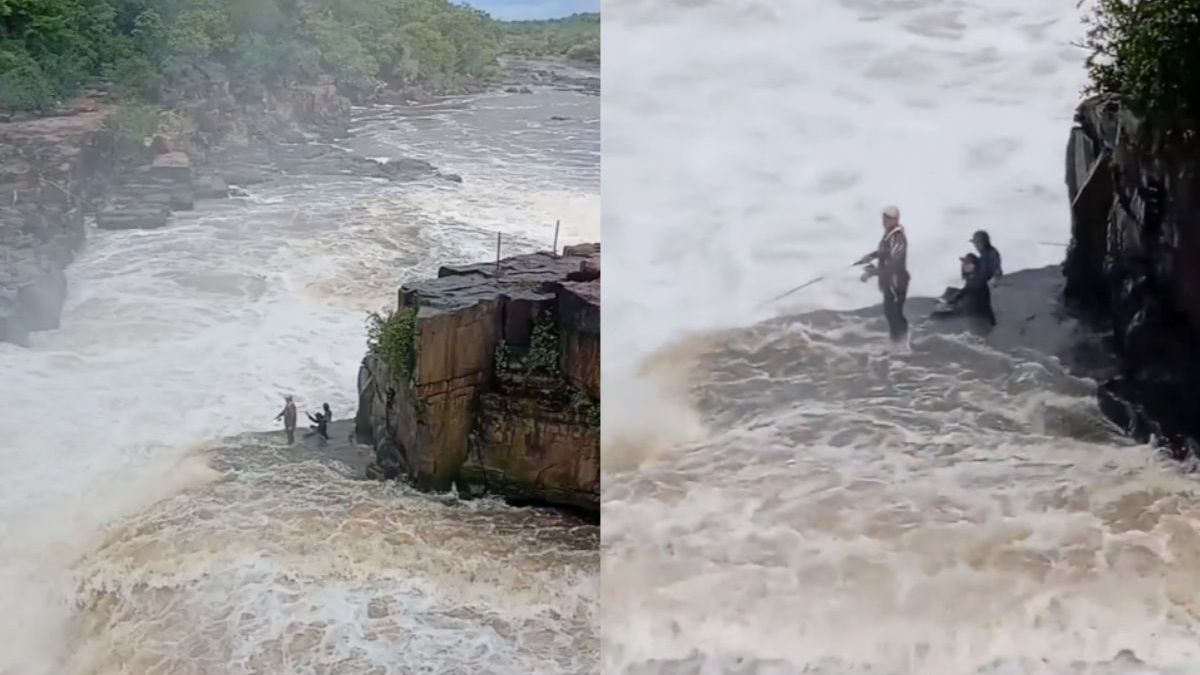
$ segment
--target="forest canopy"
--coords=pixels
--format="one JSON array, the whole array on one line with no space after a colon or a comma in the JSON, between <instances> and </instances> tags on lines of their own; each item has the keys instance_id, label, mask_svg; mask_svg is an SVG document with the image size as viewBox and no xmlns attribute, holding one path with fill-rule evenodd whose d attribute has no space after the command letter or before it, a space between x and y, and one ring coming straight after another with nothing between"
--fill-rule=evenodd
<instances>
[{"instance_id":1,"label":"forest canopy","mask_svg":"<svg viewBox=\"0 0 1200 675\"><path fill-rule=\"evenodd\" d=\"M1125 104L1138 113L1163 119L1188 120L1189 124L1200 123L1200 0L1098 0L1089 22L1088 35L1083 45L1088 51L1089 91L1119 94Z\"/></svg>"},{"instance_id":2,"label":"forest canopy","mask_svg":"<svg viewBox=\"0 0 1200 675\"><path fill-rule=\"evenodd\" d=\"M380 81L397 84L491 77L497 73L497 56L503 51L510 29L478 10L444 0L0 0L0 109L45 109L91 82L102 80L121 98L156 102L168 86L223 75L237 94L272 86L312 83L327 75L349 96L364 96Z\"/></svg>"},{"instance_id":3,"label":"forest canopy","mask_svg":"<svg viewBox=\"0 0 1200 675\"><path fill-rule=\"evenodd\" d=\"M571 59L598 63L600 59L600 15L596 13L585 13L554 20L520 21L507 22L503 24L504 40L503 49L505 53L534 57L563 57Z\"/></svg>"}]
</instances>

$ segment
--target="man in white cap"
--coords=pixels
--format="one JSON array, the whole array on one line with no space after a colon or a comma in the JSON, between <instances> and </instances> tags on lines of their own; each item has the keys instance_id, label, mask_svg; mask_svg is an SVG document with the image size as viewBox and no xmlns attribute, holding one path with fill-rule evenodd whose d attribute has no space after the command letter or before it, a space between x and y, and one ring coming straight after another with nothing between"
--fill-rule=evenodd
<instances>
[{"instance_id":1,"label":"man in white cap","mask_svg":"<svg viewBox=\"0 0 1200 675\"><path fill-rule=\"evenodd\" d=\"M287 441L289 445L294 444L294 435L297 424L297 412L292 395L284 395L285 405L281 412L276 416L275 420L283 419Z\"/></svg>"},{"instance_id":2,"label":"man in white cap","mask_svg":"<svg viewBox=\"0 0 1200 675\"><path fill-rule=\"evenodd\" d=\"M889 333L893 342L899 342L906 338L908 330L908 324L903 312L910 276L906 267L907 240L900 222L900 212L896 206L888 206L882 210L882 222L884 234L876 250L862 257L856 264L868 264L861 277L864 282L873 276L877 276L879 288L883 295L883 303L884 313L889 325Z\"/></svg>"}]
</instances>

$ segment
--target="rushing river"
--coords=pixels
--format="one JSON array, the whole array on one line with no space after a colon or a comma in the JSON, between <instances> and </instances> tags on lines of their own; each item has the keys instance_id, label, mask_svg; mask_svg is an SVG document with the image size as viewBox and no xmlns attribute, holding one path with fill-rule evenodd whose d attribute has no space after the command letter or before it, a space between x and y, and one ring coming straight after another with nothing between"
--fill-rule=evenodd
<instances>
[{"instance_id":1,"label":"rushing river","mask_svg":"<svg viewBox=\"0 0 1200 675\"><path fill-rule=\"evenodd\" d=\"M531 94L487 94L407 108L359 110L354 138L342 144L365 157L418 157L464 178L461 186L439 179L404 184L350 176L294 176L253 187L248 198L201 203L159 231L90 232L88 246L69 270L71 293L60 330L37 334L30 351L0 344L0 667L2 675L321 673L593 673L598 656L598 528L545 512L415 493L397 485L352 480L343 462L261 441L219 446L217 439L272 427L284 392L295 393L302 412L328 401L339 419L353 415L357 369L365 345L364 312L393 303L397 285L446 265L493 257L498 231L506 254L548 249L561 219L560 244L599 240L599 100L594 96L535 85Z\"/></svg>"},{"instance_id":2,"label":"rushing river","mask_svg":"<svg viewBox=\"0 0 1200 675\"><path fill-rule=\"evenodd\" d=\"M1117 435L1098 415L1090 382L1072 377L1053 359L1005 355L972 338L914 333L911 354L886 354L883 321L844 314L819 321L803 313L819 307L845 309L879 302L876 290L850 273L835 275L769 310L756 307L768 297L855 260L878 240L880 207L896 202L910 234L911 295L936 295L954 278L973 229L990 229L1009 270L1060 262L1068 231L1063 152L1084 76L1081 13L1074 0L747 0L679 2L615 0L605 8L604 219L609 256L622 270L605 281L602 666L612 673L906 673L921 674L1200 673L1200 481Z\"/></svg>"}]
</instances>

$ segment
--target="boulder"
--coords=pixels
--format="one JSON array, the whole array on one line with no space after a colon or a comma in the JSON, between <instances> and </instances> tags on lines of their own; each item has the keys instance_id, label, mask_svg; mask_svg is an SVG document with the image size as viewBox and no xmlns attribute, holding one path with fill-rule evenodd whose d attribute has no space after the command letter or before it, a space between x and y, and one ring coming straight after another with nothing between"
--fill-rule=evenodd
<instances>
[{"instance_id":1,"label":"boulder","mask_svg":"<svg viewBox=\"0 0 1200 675\"><path fill-rule=\"evenodd\" d=\"M59 326L62 308L66 298L67 284L62 265L30 249L7 253L3 259L4 264L0 272L0 341L11 342L26 347L29 343L29 332L53 329Z\"/></svg>"},{"instance_id":2,"label":"boulder","mask_svg":"<svg viewBox=\"0 0 1200 675\"><path fill-rule=\"evenodd\" d=\"M230 195L230 188L224 177L219 174L213 173L205 173L196 176L194 183L195 199L224 199Z\"/></svg>"},{"instance_id":3,"label":"boulder","mask_svg":"<svg viewBox=\"0 0 1200 675\"><path fill-rule=\"evenodd\" d=\"M157 229L163 227L168 223L170 215L170 208L165 205L146 204L142 206L108 206L98 211L96 215L96 223L98 228L111 230L134 229Z\"/></svg>"},{"instance_id":4,"label":"boulder","mask_svg":"<svg viewBox=\"0 0 1200 675\"><path fill-rule=\"evenodd\" d=\"M155 157L151 164L149 176L164 188L169 196L168 203L170 208L174 210L191 210L194 205L195 194L193 169L191 159L184 152L169 152Z\"/></svg>"}]
</instances>

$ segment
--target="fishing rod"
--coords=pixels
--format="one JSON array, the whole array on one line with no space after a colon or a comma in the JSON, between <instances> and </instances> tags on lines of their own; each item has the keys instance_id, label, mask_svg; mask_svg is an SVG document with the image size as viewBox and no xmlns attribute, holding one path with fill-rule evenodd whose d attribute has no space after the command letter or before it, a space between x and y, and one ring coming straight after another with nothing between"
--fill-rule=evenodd
<instances>
[{"instance_id":1,"label":"fishing rod","mask_svg":"<svg viewBox=\"0 0 1200 675\"><path fill-rule=\"evenodd\" d=\"M756 309L760 308L819 282L833 275L852 268L860 264L857 260L856 262L834 271L823 274L787 291L760 303Z\"/></svg>"}]
</instances>

